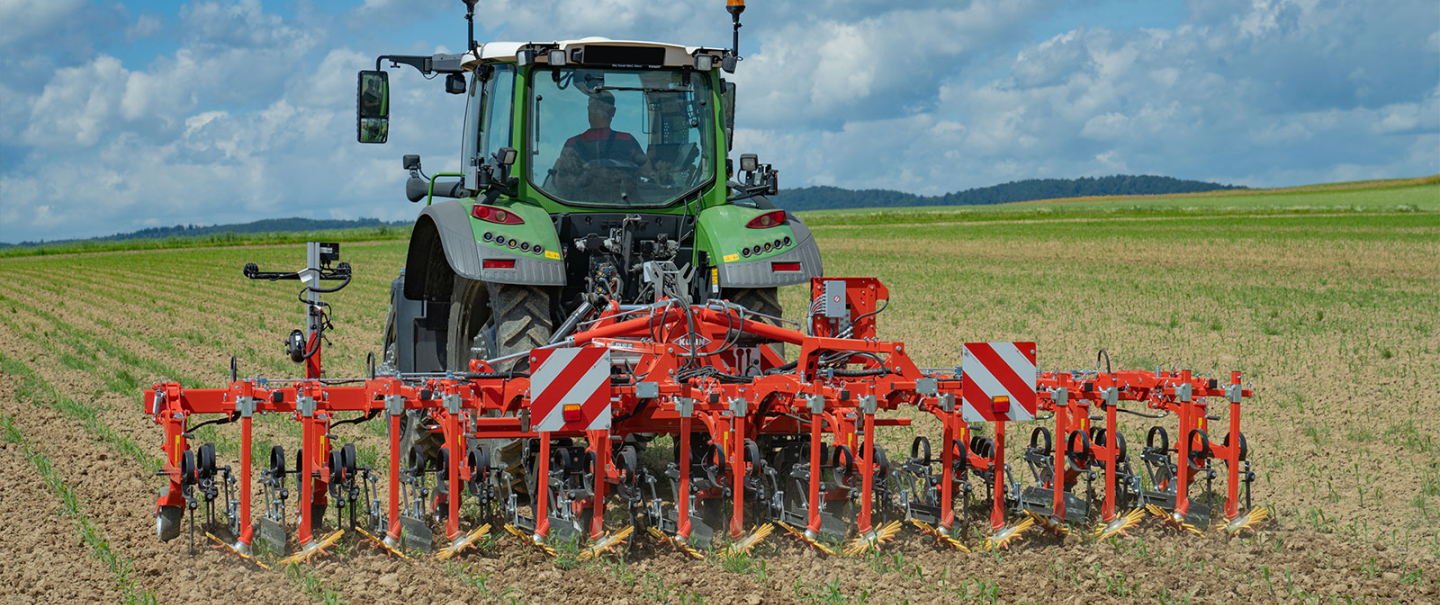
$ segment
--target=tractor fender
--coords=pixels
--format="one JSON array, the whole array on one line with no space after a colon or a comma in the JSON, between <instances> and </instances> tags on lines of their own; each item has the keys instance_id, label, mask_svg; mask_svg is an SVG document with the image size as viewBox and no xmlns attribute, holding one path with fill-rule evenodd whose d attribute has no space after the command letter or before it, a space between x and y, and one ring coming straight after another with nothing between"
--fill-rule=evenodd
<instances>
[{"instance_id":1,"label":"tractor fender","mask_svg":"<svg viewBox=\"0 0 1440 605\"><path fill-rule=\"evenodd\" d=\"M708 249L712 258L718 261L717 273L720 286L724 288L766 288L807 283L811 277L823 276L823 266L818 248L808 227L794 213L786 211L786 224L763 230L742 227L751 219L770 210L733 205L726 205L708 209L699 215L698 230L702 236L702 249ZM753 257L739 253L743 248L789 236L793 243L777 252L764 252ZM798 264L799 271L774 271L774 263Z\"/></svg>"},{"instance_id":2,"label":"tractor fender","mask_svg":"<svg viewBox=\"0 0 1440 605\"><path fill-rule=\"evenodd\" d=\"M487 246L477 241L469 211L474 200L452 200L427 206L417 219L410 239L406 263L405 296L413 300L441 300L450 297L454 276L492 283L552 286L565 284L563 261ZM513 261L513 268L484 268L485 260Z\"/></svg>"}]
</instances>

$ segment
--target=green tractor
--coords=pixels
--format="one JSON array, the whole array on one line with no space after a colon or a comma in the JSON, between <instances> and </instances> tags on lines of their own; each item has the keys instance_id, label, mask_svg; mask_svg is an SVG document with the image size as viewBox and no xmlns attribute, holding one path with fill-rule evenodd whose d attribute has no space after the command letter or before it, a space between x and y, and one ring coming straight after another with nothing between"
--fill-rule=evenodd
<instances>
[{"instance_id":1,"label":"green tractor","mask_svg":"<svg viewBox=\"0 0 1440 605\"><path fill-rule=\"evenodd\" d=\"M389 130L389 82L383 66L410 65L429 78L444 74L446 92L468 96L460 147L461 172L425 175L418 155L404 155L409 200L426 204L415 221L404 268L392 285L381 369L404 373L468 372L476 359L499 371L528 371L528 350L562 341L595 311L613 306L638 309L664 299L699 302L720 299L746 308L756 320L777 323L782 313L777 287L804 283L823 272L818 249L807 227L793 214L777 208L765 197L777 194L777 172L748 153L730 161L736 87L723 76L736 68L741 0L728 0L735 33L735 48L719 49L597 38L544 42L476 44L473 32L474 0L466 0L471 39L466 54L377 57L376 68L358 74L357 137L361 143L385 143ZM531 456L516 442L482 445L511 479L495 486L501 493L529 493ZM439 455L438 435L429 417L402 416L402 447L416 470ZM759 361L758 343L739 342Z\"/></svg>"},{"instance_id":2,"label":"green tractor","mask_svg":"<svg viewBox=\"0 0 1440 605\"><path fill-rule=\"evenodd\" d=\"M424 175L418 155L404 156L409 200L426 204L415 223L403 272L394 283L383 351L385 364L400 372L465 372L472 360L495 360L496 369L525 371L527 359L507 357L559 340L595 308L654 304L666 279L692 301L725 299L764 316L781 316L777 287L803 283L822 274L821 258L808 228L793 214L777 208L765 197L777 192L777 172L748 153L739 157L739 180L730 158L736 86L723 77L737 66L736 50L596 38L538 43L476 43L473 39L474 0L467 0L471 37L468 53L378 57L376 70L359 73L357 124L360 143L385 143L389 128L389 84L381 64L410 65L429 77L444 73L447 93L468 95L460 148L461 172ZM729 1L737 43L741 2ZM663 280L656 267L672 268Z\"/></svg>"}]
</instances>

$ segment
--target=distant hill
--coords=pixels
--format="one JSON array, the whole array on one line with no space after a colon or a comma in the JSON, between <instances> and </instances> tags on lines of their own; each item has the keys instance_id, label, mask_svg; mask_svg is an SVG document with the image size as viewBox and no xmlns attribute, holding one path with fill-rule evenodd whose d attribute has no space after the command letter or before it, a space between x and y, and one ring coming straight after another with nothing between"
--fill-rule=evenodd
<instances>
[{"instance_id":1,"label":"distant hill","mask_svg":"<svg viewBox=\"0 0 1440 605\"><path fill-rule=\"evenodd\" d=\"M25 242L18 244L0 243L0 248L68 244L84 242L106 242L132 240L161 240L175 238L187 238L227 234L279 233L341 230L361 228L410 226L410 221L387 222L372 218L322 220L302 218L282 218L261 220L248 223L204 226L190 225L177 225L169 227L156 227L106 236L84 239Z\"/></svg>"},{"instance_id":2,"label":"distant hill","mask_svg":"<svg viewBox=\"0 0 1440 605\"><path fill-rule=\"evenodd\" d=\"M825 186L782 189L778 196L771 196L771 200L779 206L792 211L923 206L986 205L1048 199L1097 196L1175 194L1246 188L1237 186L1159 176L1143 175L1137 176L1117 175L1102 177L1085 177L1073 179L1032 179L932 196L924 196L884 189L852 190Z\"/></svg>"},{"instance_id":3,"label":"distant hill","mask_svg":"<svg viewBox=\"0 0 1440 605\"><path fill-rule=\"evenodd\" d=\"M1046 199L1097 196L1172 194L1246 188L1237 186L1151 175L1133 176L1117 175L1104 177L1085 177L1073 179L1032 179L932 196L923 196L898 191L878 189L854 190L823 186L784 189L771 200L783 208L794 211L921 206L986 205ZM133 240L161 240L233 234L308 232L381 227L409 227L412 221L386 222L371 218L348 220L321 220L300 218L263 219L251 223L203 226L187 225L148 228L137 231L86 239L28 242L17 244L0 243L0 249L17 246L26 247Z\"/></svg>"}]
</instances>

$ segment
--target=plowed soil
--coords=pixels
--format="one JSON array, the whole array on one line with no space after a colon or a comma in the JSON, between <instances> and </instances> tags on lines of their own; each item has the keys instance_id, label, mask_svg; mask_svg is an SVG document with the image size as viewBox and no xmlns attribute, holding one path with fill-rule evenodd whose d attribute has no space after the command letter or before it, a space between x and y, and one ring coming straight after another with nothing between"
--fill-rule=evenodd
<instances>
[{"instance_id":1,"label":"plowed soil","mask_svg":"<svg viewBox=\"0 0 1440 605\"><path fill-rule=\"evenodd\" d=\"M830 275L876 275L891 289L891 304L880 320L883 337L905 342L923 365L953 366L963 341L1036 340L1043 367L1093 367L1096 348L1108 348L1116 368L1188 367L1203 372L1244 371L1258 393L1242 416L1259 477L1254 498L1276 509L1276 518L1245 537L1179 535L1151 524L1107 543L1072 535L1063 542L1037 533L1007 553L962 553L940 550L907 532L878 555L855 559L824 556L776 535L747 559L695 561L639 538L629 556L586 563L550 557L507 538L491 541L451 562L399 560L347 536L332 553L290 571L262 571L198 539L192 555L186 538L158 543L151 518L159 484L146 460L160 457L160 431L143 412L138 390L158 380L181 380L189 386L222 385L233 353L244 375L292 376L296 369L281 357L280 339L301 320L292 286L240 279L239 266L288 267L302 256L298 247L211 249L0 260L0 351L8 368L0 378L0 410L35 449L50 458L114 551L134 561L137 584L165 603L310 602L450 603L455 602L739 603L834 602L1041 603L1440 602L1440 483L1435 386L1440 362L1440 219L1422 213L1198 220L1050 224L1041 219L1011 223L817 229ZM0 448L0 601L117 602L122 596L115 575L95 556L18 446ZM389 282L403 261L403 241L344 246L359 276L352 286L328 299L338 310L326 361L336 376L360 375L366 353L377 350ZM257 421L256 439L292 447L299 435L283 417ZM374 455L384 448L381 427L346 426L342 437ZM915 434L935 434L921 417L913 430L895 429L885 439L895 459ZM1131 444L1142 443L1146 423L1126 422ZM805 292L786 290L786 309L803 309Z\"/></svg>"}]
</instances>

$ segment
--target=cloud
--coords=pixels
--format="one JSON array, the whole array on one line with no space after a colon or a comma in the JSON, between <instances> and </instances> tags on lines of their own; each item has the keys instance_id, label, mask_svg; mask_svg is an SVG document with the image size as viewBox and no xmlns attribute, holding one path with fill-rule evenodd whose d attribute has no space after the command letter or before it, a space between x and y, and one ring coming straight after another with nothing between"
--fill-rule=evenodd
<instances>
[{"instance_id":1,"label":"cloud","mask_svg":"<svg viewBox=\"0 0 1440 605\"><path fill-rule=\"evenodd\" d=\"M0 13L5 16L6 26L0 29L0 48L5 48L42 37L61 27L87 4L87 0L2 0L0 4Z\"/></svg>"},{"instance_id":2,"label":"cloud","mask_svg":"<svg viewBox=\"0 0 1440 605\"><path fill-rule=\"evenodd\" d=\"M751 3L742 33L737 151L754 151L781 170L783 188L815 184L896 189L931 194L1019 179L1148 172L1261 186L1440 173L1440 39L1432 3L1398 0L1382 11L1355 0L1211 0L1189 3L1183 22L1154 30L1091 25L1037 39L1031 29L1060 6L1059 0L922 0L911 2L819 0ZM304 4L283 16L256 0L190 2L166 20L111 3L0 1L0 241L99 235L161 224L234 222L281 216L410 218L416 207L403 201L402 153L421 153L428 171L456 169L464 101L410 70L394 71L391 144L370 147L354 143L354 76L381 52L427 53L461 46L463 8L451 0L373 1L334 15ZM574 38L587 35L729 46L729 18L713 0L646 2L639 0L486 1L476 23L482 40ZM139 40L165 50L139 53L125 41Z\"/></svg>"}]
</instances>

